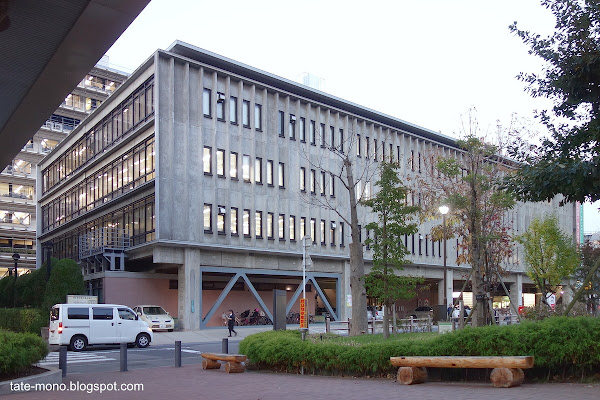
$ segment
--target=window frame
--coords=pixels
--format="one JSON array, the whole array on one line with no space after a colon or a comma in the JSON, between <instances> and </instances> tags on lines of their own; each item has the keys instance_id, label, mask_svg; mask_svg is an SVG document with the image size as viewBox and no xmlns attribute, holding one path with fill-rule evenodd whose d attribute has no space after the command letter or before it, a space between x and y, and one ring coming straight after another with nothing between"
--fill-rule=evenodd
<instances>
[{"instance_id":1,"label":"window frame","mask_svg":"<svg viewBox=\"0 0 600 400\"><path fill-rule=\"evenodd\" d=\"M212 176L212 147L208 146L204 146L203 149L203 169L204 175ZM208 161L206 160L207 156L207 149L208 151ZM207 169L207 165L208 167L208 172Z\"/></svg>"},{"instance_id":2,"label":"window frame","mask_svg":"<svg viewBox=\"0 0 600 400\"><path fill-rule=\"evenodd\" d=\"M237 104L237 97L235 96L230 96L229 109L229 117L230 123L234 125L238 125Z\"/></svg>"},{"instance_id":3,"label":"window frame","mask_svg":"<svg viewBox=\"0 0 600 400\"><path fill-rule=\"evenodd\" d=\"M213 224L212 211L212 204L206 203L204 203L203 212L203 223L204 233L207 234L212 234L213 232L212 228ZM207 218L206 216L207 212L207 208L208 210L208 228L207 225Z\"/></svg>"}]
</instances>

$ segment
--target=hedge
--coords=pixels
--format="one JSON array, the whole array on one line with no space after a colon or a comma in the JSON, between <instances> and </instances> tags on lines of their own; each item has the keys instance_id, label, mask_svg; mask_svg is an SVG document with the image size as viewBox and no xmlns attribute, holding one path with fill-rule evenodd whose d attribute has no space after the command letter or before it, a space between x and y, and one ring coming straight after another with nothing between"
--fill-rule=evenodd
<instances>
[{"instance_id":1,"label":"hedge","mask_svg":"<svg viewBox=\"0 0 600 400\"><path fill-rule=\"evenodd\" d=\"M296 373L302 366L311 373L354 375L387 376L396 372L389 362L389 356L514 356L530 355L535 357L535 368L527 372L528 376L562 378L575 376L581 378L590 377L600 372L600 318L584 317L556 317L538 321L527 321L517 325L468 328L445 334L421 335L421 341L413 334L393 335L389 340L356 340L352 338L326 339L321 341L319 337L302 342L298 331L270 331L249 336L240 343L240 353L248 355L251 365L260 369L271 369Z\"/></svg>"},{"instance_id":2,"label":"hedge","mask_svg":"<svg viewBox=\"0 0 600 400\"><path fill-rule=\"evenodd\" d=\"M7 308L5 309L0 309L0 329L3 329L15 332L41 334L41 328L47 326L49 322L49 313L46 312L39 309L26 308Z\"/></svg>"},{"instance_id":3,"label":"hedge","mask_svg":"<svg viewBox=\"0 0 600 400\"><path fill-rule=\"evenodd\" d=\"M44 358L48 353L47 345L41 337L27 333L17 333L0 330L0 375L8 375L17 374L27 369L33 364Z\"/></svg>"}]
</instances>

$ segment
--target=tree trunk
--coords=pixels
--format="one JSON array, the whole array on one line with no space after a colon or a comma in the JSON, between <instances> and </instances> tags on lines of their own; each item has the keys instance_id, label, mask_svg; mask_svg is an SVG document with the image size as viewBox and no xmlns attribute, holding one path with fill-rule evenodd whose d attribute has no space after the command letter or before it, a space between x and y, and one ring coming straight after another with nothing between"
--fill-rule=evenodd
<instances>
[{"instance_id":1,"label":"tree trunk","mask_svg":"<svg viewBox=\"0 0 600 400\"><path fill-rule=\"evenodd\" d=\"M355 190L355 183L352 170L352 164L347 156L344 162L347 176L348 190L350 202L351 224L351 228L350 259L350 279L352 302L352 322L349 334L351 336L356 336L367 332L367 298L364 283L364 261L362 244L359 239L360 234L358 225L358 212L357 214L358 201Z\"/></svg>"},{"instance_id":2,"label":"tree trunk","mask_svg":"<svg viewBox=\"0 0 600 400\"><path fill-rule=\"evenodd\" d=\"M383 329L383 336L385 339L389 338L389 332L390 312L391 308L389 299L384 302L384 308Z\"/></svg>"}]
</instances>

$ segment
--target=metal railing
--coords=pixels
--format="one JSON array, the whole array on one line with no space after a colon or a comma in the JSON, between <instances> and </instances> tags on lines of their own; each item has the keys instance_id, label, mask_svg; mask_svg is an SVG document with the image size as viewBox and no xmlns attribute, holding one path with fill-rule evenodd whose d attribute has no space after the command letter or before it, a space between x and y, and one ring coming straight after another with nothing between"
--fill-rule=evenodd
<instances>
[{"instance_id":1,"label":"metal railing","mask_svg":"<svg viewBox=\"0 0 600 400\"><path fill-rule=\"evenodd\" d=\"M123 252L130 247L130 238L126 230L114 228L102 228L83 235L79 237L79 258L82 259L95 255L107 252Z\"/></svg>"}]
</instances>

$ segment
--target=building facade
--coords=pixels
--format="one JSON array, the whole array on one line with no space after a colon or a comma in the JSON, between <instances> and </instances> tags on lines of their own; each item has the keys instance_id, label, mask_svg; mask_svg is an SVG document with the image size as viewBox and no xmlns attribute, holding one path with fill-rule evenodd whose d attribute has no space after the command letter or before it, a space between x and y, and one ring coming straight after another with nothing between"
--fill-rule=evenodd
<instances>
[{"instance_id":1,"label":"building facade","mask_svg":"<svg viewBox=\"0 0 600 400\"><path fill-rule=\"evenodd\" d=\"M126 79L127 75L119 71L109 68L106 64L107 58L97 64L65 99L60 106L47 120L0 175L0 277L11 274L14 267L13 254L19 253L18 267L21 274L36 266L36 164L65 138L91 113Z\"/></svg>"},{"instance_id":2,"label":"building facade","mask_svg":"<svg viewBox=\"0 0 600 400\"><path fill-rule=\"evenodd\" d=\"M160 304L178 318L184 330L222 324L222 314L230 308L237 312L258 309L271 319L273 288L288 291L287 312L298 312L302 286L303 237L309 238L307 248L311 261L306 269L308 309L314 314L329 313L335 320L350 316L349 265L350 229L345 218L349 213L349 194L337 177L339 154L352 154L358 194L366 197L375 192L373 171L382 159L400 160L402 175L407 178L421 173L420 160L432 151L460 154L456 140L178 41L165 51L159 50L133 73L119 89L39 164L38 247L51 246L56 257L72 257L81 263L90 294L98 294L101 301L128 304ZM417 306L439 304L444 292L441 242L430 239L431 222L420 225L418 234L405 238L411 262L404 273L425 277L427 285L413 301L398 305L405 315ZM514 230L525 230L532 215L547 211L556 212L564 229L574 233L575 206L558 207L558 201L544 204L520 204L513 212ZM507 281L512 302L521 306L531 286L515 255ZM459 291L468 275L468 266L456 265L456 240L448 241L447 293ZM366 224L375 218L360 206L358 218ZM367 269L373 253L366 248ZM369 234L363 228L361 241Z\"/></svg>"}]
</instances>

